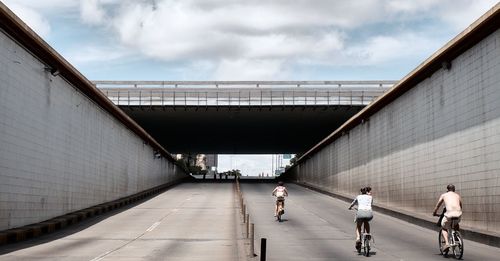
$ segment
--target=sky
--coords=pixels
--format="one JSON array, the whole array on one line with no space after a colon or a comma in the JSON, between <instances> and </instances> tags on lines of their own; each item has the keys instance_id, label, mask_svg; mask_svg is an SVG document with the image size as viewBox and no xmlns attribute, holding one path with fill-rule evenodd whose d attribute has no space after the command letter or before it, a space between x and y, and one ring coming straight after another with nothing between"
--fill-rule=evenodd
<instances>
[{"instance_id":1,"label":"sky","mask_svg":"<svg viewBox=\"0 0 500 261\"><path fill-rule=\"evenodd\" d=\"M293 0L99 0L1 0L57 51L90 80L399 80L497 3L496 0ZM242 156L242 166L254 165L244 170L250 173L261 173L260 167L271 161L270 156L265 160L257 155ZM227 158L221 158L220 162L227 162Z\"/></svg>"}]
</instances>

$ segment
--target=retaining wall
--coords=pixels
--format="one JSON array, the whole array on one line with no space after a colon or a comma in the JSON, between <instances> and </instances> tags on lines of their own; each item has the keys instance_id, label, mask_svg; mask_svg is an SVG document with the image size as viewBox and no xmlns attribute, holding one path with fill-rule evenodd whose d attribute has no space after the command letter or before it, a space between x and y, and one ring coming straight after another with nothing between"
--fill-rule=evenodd
<instances>
[{"instance_id":1,"label":"retaining wall","mask_svg":"<svg viewBox=\"0 0 500 261\"><path fill-rule=\"evenodd\" d=\"M52 75L45 64L0 30L0 231L46 220L50 218L120 198L182 178L187 176L167 157L157 157L155 149L146 141L101 107L62 77Z\"/></svg>"},{"instance_id":2,"label":"retaining wall","mask_svg":"<svg viewBox=\"0 0 500 261\"><path fill-rule=\"evenodd\" d=\"M289 178L325 191L352 198L356 195L361 187L370 185L373 189L375 203L379 206L411 215L427 220L437 220L430 215L440 194L446 192L446 184L453 183L463 198L463 209L462 226L472 230L499 235L500 231L500 31L497 30L451 61L451 69L441 68L353 128L347 131L317 152L309 154L300 163L284 174Z\"/></svg>"}]
</instances>

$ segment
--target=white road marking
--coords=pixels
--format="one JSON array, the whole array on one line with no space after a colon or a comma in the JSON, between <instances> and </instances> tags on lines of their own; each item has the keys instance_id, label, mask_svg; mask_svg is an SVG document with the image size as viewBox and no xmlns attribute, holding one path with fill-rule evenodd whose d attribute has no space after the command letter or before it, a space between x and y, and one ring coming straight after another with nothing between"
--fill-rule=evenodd
<instances>
[{"instance_id":1,"label":"white road marking","mask_svg":"<svg viewBox=\"0 0 500 261\"><path fill-rule=\"evenodd\" d=\"M108 251L91 260L89 261L98 261L102 260L105 256L112 252L113 251Z\"/></svg>"},{"instance_id":2,"label":"white road marking","mask_svg":"<svg viewBox=\"0 0 500 261\"><path fill-rule=\"evenodd\" d=\"M145 231L149 232L153 231L161 222L156 222L151 226Z\"/></svg>"}]
</instances>

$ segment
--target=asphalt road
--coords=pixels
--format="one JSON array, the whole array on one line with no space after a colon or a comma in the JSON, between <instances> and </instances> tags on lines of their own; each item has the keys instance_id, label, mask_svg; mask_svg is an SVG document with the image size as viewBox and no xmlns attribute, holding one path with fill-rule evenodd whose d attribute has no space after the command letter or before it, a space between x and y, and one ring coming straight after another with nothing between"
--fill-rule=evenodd
<instances>
[{"instance_id":1,"label":"asphalt road","mask_svg":"<svg viewBox=\"0 0 500 261\"><path fill-rule=\"evenodd\" d=\"M85 260L89 261L110 260L216 260L227 261L246 260L247 255L241 232L241 219L231 183L186 183L175 187L155 197L125 209L117 210L49 235L33 240L0 248L0 260ZM328 260L362 260L367 258L358 255L354 248L354 234L353 211L347 211L347 203L296 185L289 185L290 196L286 201L286 214L282 223L276 222L273 213L274 198L270 195L274 184L241 184L247 206L256 230L256 252L259 254L260 238L267 237L267 260L305 260L309 261ZM444 260L437 248L437 232L414 225L376 212L372 224L372 231L375 240L370 260ZM497 260L500 256L500 249L465 240L465 260ZM259 261L260 255L253 259Z\"/></svg>"},{"instance_id":2,"label":"asphalt road","mask_svg":"<svg viewBox=\"0 0 500 261\"><path fill-rule=\"evenodd\" d=\"M278 223L273 216L274 197L270 196L275 184L242 184L242 190L251 218L251 222L255 223L256 243L256 251L258 255L260 247L260 238L267 238L267 260L305 260L309 261L330 260L367 260L367 257L358 255L354 247L355 234L354 229L354 211L348 211L348 203L342 201L293 184L287 185L290 195L286 200L284 222ZM437 239L437 228L435 231L417 226L380 213L375 212L371 223L374 242L369 260L447 260L439 253ZM500 260L500 249L465 240L464 260L484 261L489 260Z\"/></svg>"},{"instance_id":3,"label":"asphalt road","mask_svg":"<svg viewBox=\"0 0 500 261\"><path fill-rule=\"evenodd\" d=\"M88 261L113 260L214 260L228 261L243 260L246 256L241 239L241 228L238 234L240 222L233 192L233 184L229 183L216 184L202 183L186 183L177 186L155 197L130 208L119 210L85 222L73 227L33 240L0 248L0 260L84 260Z\"/></svg>"}]
</instances>

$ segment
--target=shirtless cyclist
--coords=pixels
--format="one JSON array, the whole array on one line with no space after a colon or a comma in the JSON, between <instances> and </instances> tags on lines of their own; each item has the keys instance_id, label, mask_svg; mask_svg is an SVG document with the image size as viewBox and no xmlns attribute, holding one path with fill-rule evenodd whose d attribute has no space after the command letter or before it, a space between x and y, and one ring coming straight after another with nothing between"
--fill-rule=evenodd
<instances>
[{"instance_id":1,"label":"shirtless cyclist","mask_svg":"<svg viewBox=\"0 0 500 261\"><path fill-rule=\"evenodd\" d=\"M433 212L433 216L437 216L437 211L444 201L446 211L443 218L441 222L442 232L445 241L445 245L443 247L442 252L449 250L448 231L451 227L451 218L458 218L458 222L460 222L460 218L462 214L462 203L460 195L455 192L455 187L452 183L447 186L447 192L441 195L437 203Z\"/></svg>"}]
</instances>

